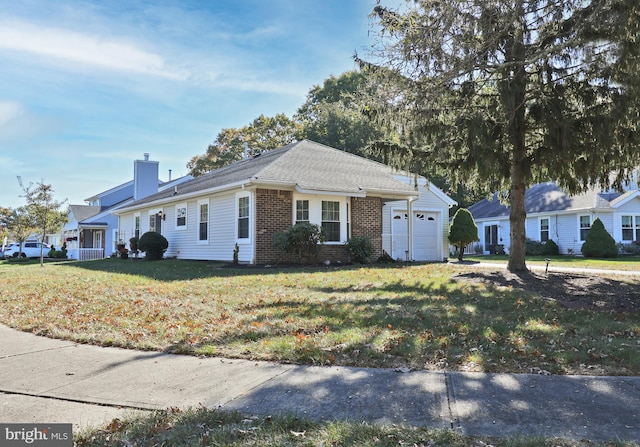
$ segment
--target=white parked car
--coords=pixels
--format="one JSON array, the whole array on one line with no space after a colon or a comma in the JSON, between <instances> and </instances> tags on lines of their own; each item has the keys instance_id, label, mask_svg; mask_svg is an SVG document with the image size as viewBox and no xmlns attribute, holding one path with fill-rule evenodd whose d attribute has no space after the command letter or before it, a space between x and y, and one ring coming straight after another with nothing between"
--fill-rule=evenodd
<instances>
[{"instance_id":1,"label":"white parked car","mask_svg":"<svg viewBox=\"0 0 640 447\"><path fill-rule=\"evenodd\" d=\"M18 257L26 257L33 258L40 257L41 251L41 247L43 247L43 253L46 258L51 248L48 244L44 244L40 242L27 241L22 243L22 251L20 251L20 244L16 243L11 244L5 248L4 255L5 258Z\"/></svg>"}]
</instances>

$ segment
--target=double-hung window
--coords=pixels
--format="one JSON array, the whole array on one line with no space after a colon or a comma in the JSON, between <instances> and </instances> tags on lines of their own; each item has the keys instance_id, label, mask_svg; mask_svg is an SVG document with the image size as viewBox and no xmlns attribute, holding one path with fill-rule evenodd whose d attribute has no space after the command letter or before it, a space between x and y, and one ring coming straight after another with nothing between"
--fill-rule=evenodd
<instances>
[{"instance_id":1,"label":"double-hung window","mask_svg":"<svg viewBox=\"0 0 640 447\"><path fill-rule=\"evenodd\" d=\"M134 218L135 222L134 236L137 238L141 237L140 236L140 215L141 214L137 213Z\"/></svg>"},{"instance_id":2,"label":"double-hung window","mask_svg":"<svg viewBox=\"0 0 640 447\"><path fill-rule=\"evenodd\" d=\"M202 201L198 203L199 219L198 242L204 242L208 240L208 232L209 210L208 201Z\"/></svg>"},{"instance_id":3,"label":"double-hung window","mask_svg":"<svg viewBox=\"0 0 640 447\"><path fill-rule=\"evenodd\" d=\"M541 218L539 222L540 222L540 240L541 242L545 242L549 240L549 218Z\"/></svg>"},{"instance_id":4,"label":"double-hung window","mask_svg":"<svg viewBox=\"0 0 640 447\"><path fill-rule=\"evenodd\" d=\"M626 242L640 241L640 215L633 216L629 215L623 216L622 217L622 240Z\"/></svg>"},{"instance_id":5,"label":"double-hung window","mask_svg":"<svg viewBox=\"0 0 640 447\"><path fill-rule=\"evenodd\" d=\"M295 222L296 224L301 223L309 223L309 200L296 200L296 217Z\"/></svg>"},{"instance_id":6,"label":"double-hung window","mask_svg":"<svg viewBox=\"0 0 640 447\"><path fill-rule=\"evenodd\" d=\"M340 202L334 201L322 201L321 225L325 232L327 242L340 242Z\"/></svg>"},{"instance_id":7,"label":"double-hung window","mask_svg":"<svg viewBox=\"0 0 640 447\"><path fill-rule=\"evenodd\" d=\"M591 217L588 215L584 215L579 217L579 221L580 229L579 227L580 235L580 239L581 241L585 241L591 227Z\"/></svg>"},{"instance_id":8,"label":"double-hung window","mask_svg":"<svg viewBox=\"0 0 640 447\"><path fill-rule=\"evenodd\" d=\"M238 210L237 233L237 239L249 239L250 217L250 200L249 196L239 196L238 199Z\"/></svg>"}]
</instances>

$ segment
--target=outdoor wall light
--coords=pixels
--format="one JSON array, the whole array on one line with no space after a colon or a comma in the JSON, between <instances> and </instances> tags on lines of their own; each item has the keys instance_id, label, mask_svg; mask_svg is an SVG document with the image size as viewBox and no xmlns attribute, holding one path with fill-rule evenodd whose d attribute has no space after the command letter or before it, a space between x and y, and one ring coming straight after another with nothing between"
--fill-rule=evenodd
<instances>
[{"instance_id":1,"label":"outdoor wall light","mask_svg":"<svg viewBox=\"0 0 640 447\"><path fill-rule=\"evenodd\" d=\"M165 214L161 211L160 210L157 214L164 222L166 219L166 214Z\"/></svg>"}]
</instances>

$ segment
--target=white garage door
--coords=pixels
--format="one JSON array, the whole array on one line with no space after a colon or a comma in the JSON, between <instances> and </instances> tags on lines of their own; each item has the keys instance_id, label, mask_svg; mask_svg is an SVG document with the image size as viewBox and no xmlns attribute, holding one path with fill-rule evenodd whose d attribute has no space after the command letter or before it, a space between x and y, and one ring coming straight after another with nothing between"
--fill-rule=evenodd
<instances>
[{"instance_id":1,"label":"white garage door","mask_svg":"<svg viewBox=\"0 0 640 447\"><path fill-rule=\"evenodd\" d=\"M413 223L414 237L413 243L414 247L413 252L413 256L415 260L424 261L433 261L438 260L439 255L438 244L439 239L438 234L438 214L430 212L414 212L414 219Z\"/></svg>"},{"instance_id":2,"label":"white garage door","mask_svg":"<svg viewBox=\"0 0 640 447\"><path fill-rule=\"evenodd\" d=\"M440 240L438 231L439 225L439 214L434 212L414 211L413 216L413 259L417 261L433 261L440 260L439 246ZM407 215L406 211L401 210L393 212L392 227L392 255L394 259L406 259L408 247L408 235Z\"/></svg>"}]
</instances>

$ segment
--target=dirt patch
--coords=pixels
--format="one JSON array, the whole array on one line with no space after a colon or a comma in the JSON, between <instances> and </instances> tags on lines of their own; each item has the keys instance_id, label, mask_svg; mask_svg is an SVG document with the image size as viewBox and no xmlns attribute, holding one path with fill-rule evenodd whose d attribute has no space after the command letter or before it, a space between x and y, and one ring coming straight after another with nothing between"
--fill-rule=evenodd
<instances>
[{"instance_id":1,"label":"dirt patch","mask_svg":"<svg viewBox=\"0 0 640 447\"><path fill-rule=\"evenodd\" d=\"M454 279L475 283L481 283L489 287L512 287L540 294L544 298L554 300L568 308L575 309L590 309L604 311L640 313L640 285L637 280L621 281L594 275L551 272L547 274L534 272L512 273L506 270L502 271L480 271L461 274L454 276Z\"/></svg>"}]
</instances>

